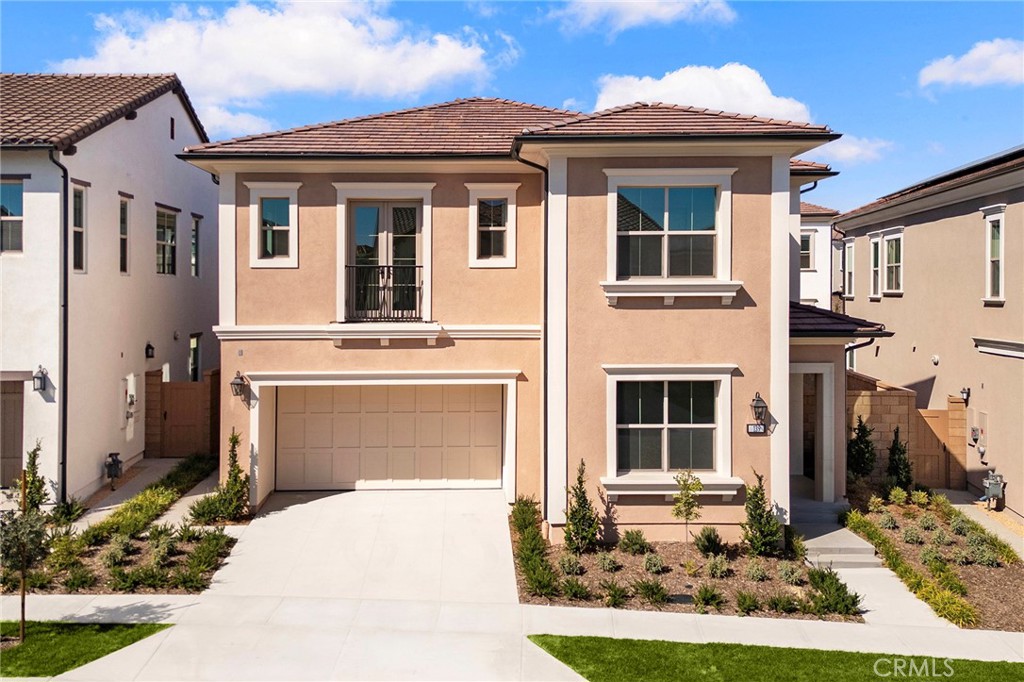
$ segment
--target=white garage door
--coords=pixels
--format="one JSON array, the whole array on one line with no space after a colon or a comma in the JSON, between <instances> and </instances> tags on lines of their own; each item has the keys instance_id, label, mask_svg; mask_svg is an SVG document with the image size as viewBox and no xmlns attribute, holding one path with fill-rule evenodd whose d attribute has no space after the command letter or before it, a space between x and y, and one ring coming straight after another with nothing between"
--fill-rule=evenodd
<instances>
[{"instance_id":1,"label":"white garage door","mask_svg":"<svg viewBox=\"0 0 1024 682\"><path fill-rule=\"evenodd\" d=\"M502 387L498 385L452 386L356 386L282 387L278 388L277 465L276 483L279 490L320 490L366 488L414 488L501 487L502 444L503 440Z\"/></svg>"}]
</instances>

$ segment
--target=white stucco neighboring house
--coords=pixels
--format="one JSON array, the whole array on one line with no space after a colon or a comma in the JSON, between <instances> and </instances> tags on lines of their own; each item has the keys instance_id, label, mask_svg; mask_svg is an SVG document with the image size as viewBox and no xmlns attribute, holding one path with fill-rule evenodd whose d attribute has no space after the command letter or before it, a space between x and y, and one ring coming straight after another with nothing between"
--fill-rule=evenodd
<instances>
[{"instance_id":1,"label":"white stucco neighboring house","mask_svg":"<svg viewBox=\"0 0 1024 682\"><path fill-rule=\"evenodd\" d=\"M25 451L40 442L42 474L53 483L52 498L85 497L104 484L103 464L109 452L118 452L128 467L142 457L145 446L145 373L160 370L165 381L188 381L219 365L219 346L211 330L217 310L217 188L211 176L174 156L185 147L208 139L176 75L127 75L4 74L0 75L3 221L0 247L0 378L2 382L2 484L6 486L19 474Z\"/></svg>"},{"instance_id":2,"label":"white stucco neighboring house","mask_svg":"<svg viewBox=\"0 0 1024 682\"><path fill-rule=\"evenodd\" d=\"M800 201L800 260L799 264L800 278L800 303L827 309L831 308L832 293L838 284L833 284L833 251L835 239L833 238L832 221L840 214L837 210L802 201Z\"/></svg>"}]
</instances>

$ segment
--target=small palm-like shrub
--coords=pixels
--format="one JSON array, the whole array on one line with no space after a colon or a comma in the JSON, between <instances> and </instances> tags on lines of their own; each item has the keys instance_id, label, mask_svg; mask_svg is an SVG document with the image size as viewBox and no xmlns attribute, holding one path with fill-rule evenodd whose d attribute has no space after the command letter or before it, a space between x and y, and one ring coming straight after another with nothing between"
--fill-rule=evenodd
<instances>
[{"instance_id":1,"label":"small palm-like shrub","mask_svg":"<svg viewBox=\"0 0 1024 682\"><path fill-rule=\"evenodd\" d=\"M767 609L779 613L794 613L799 610L801 606L801 602L792 595L784 593L776 593L768 597L765 604Z\"/></svg>"},{"instance_id":2,"label":"small palm-like shrub","mask_svg":"<svg viewBox=\"0 0 1024 682\"><path fill-rule=\"evenodd\" d=\"M559 557L559 567L565 576L576 576L581 575L584 571L583 566L579 559L575 554L567 553Z\"/></svg>"},{"instance_id":3,"label":"small palm-like shrub","mask_svg":"<svg viewBox=\"0 0 1024 682\"><path fill-rule=\"evenodd\" d=\"M885 502L882 498L876 495L871 495L868 502L868 511L874 513L880 513L884 511L886 507Z\"/></svg>"},{"instance_id":4,"label":"small palm-like shrub","mask_svg":"<svg viewBox=\"0 0 1024 682\"><path fill-rule=\"evenodd\" d=\"M687 560L682 566L687 576L693 577L698 575L700 571L700 567L695 561L691 560Z\"/></svg>"},{"instance_id":5,"label":"small palm-like shrub","mask_svg":"<svg viewBox=\"0 0 1024 682\"><path fill-rule=\"evenodd\" d=\"M631 529L624 532L623 536L618 545L619 549L625 553L637 556L652 552L653 548L647 540L642 530L636 529Z\"/></svg>"},{"instance_id":6,"label":"small palm-like shrub","mask_svg":"<svg viewBox=\"0 0 1024 682\"><path fill-rule=\"evenodd\" d=\"M711 584L703 584L698 587L693 599L697 612L702 614L707 612L708 607L720 611L726 602L726 598L722 592Z\"/></svg>"},{"instance_id":7,"label":"small palm-like shrub","mask_svg":"<svg viewBox=\"0 0 1024 682\"><path fill-rule=\"evenodd\" d=\"M724 553L724 544L717 530L711 526L705 526L694 536L694 547L705 557L709 557L713 555Z\"/></svg>"},{"instance_id":8,"label":"small palm-like shrub","mask_svg":"<svg viewBox=\"0 0 1024 682\"><path fill-rule=\"evenodd\" d=\"M657 554L653 553L645 554L644 561L644 570L649 573L656 575L663 573L665 570L663 559Z\"/></svg>"},{"instance_id":9,"label":"small palm-like shrub","mask_svg":"<svg viewBox=\"0 0 1024 682\"><path fill-rule=\"evenodd\" d=\"M80 499L71 495L66 502L57 503L50 512L50 516L53 523L60 525L72 523L83 516L86 510Z\"/></svg>"},{"instance_id":10,"label":"small palm-like shrub","mask_svg":"<svg viewBox=\"0 0 1024 682\"><path fill-rule=\"evenodd\" d=\"M748 563L744 572L746 579L757 582L763 582L769 580L770 578L767 568L761 559L754 558Z\"/></svg>"},{"instance_id":11,"label":"small palm-like shrub","mask_svg":"<svg viewBox=\"0 0 1024 682\"><path fill-rule=\"evenodd\" d=\"M182 542L189 543L196 542L200 540L203 534L202 530L190 524L186 521L183 521L177 530L176 535L178 540Z\"/></svg>"},{"instance_id":12,"label":"small palm-like shrub","mask_svg":"<svg viewBox=\"0 0 1024 682\"><path fill-rule=\"evenodd\" d=\"M573 577L567 577L562 582L561 590L563 595L568 599L575 601L585 601L591 599L593 595L587 586L577 578Z\"/></svg>"},{"instance_id":13,"label":"small palm-like shrub","mask_svg":"<svg viewBox=\"0 0 1024 682\"><path fill-rule=\"evenodd\" d=\"M804 573L802 568L796 564L788 562L782 562L779 566L778 570L779 578L788 585L799 586L804 582Z\"/></svg>"},{"instance_id":14,"label":"small palm-like shrub","mask_svg":"<svg viewBox=\"0 0 1024 682\"><path fill-rule=\"evenodd\" d=\"M736 598L736 606L741 615L747 615L760 609L760 603L757 597L754 593L743 591L737 591Z\"/></svg>"},{"instance_id":15,"label":"small palm-like shrub","mask_svg":"<svg viewBox=\"0 0 1024 682\"><path fill-rule=\"evenodd\" d=\"M669 594L663 583L656 578L646 579L638 580L633 583L633 592L643 601L657 607L669 601Z\"/></svg>"},{"instance_id":16,"label":"small palm-like shrub","mask_svg":"<svg viewBox=\"0 0 1024 682\"><path fill-rule=\"evenodd\" d=\"M911 503L921 508L927 507L929 500L929 496L926 490L913 490L910 494L910 499Z\"/></svg>"},{"instance_id":17,"label":"small palm-like shrub","mask_svg":"<svg viewBox=\"0 0 1024 682\"><path fill-rule=\"evenodd\" d=\"M612 573L622 568L620 564L611 553L607 552L598 553L597 562L600 569L605 572Z\"/></svg>"},{"instance_id":18,"label":"small palm-like shrub","mask_svg":"<svg viewBox=\"0 0 1024 682\"><path fill-rule=\"evenodd\" d=\"M625 604L629 597L628 589L613 580L605 580L600 583L601 588L605 591L604 604L611 608L619 608Z\"/></svg>"},{"instance_id":19,"label":"small palm-like shrub","mask_svg":"<svg viewBox=\"0 0 1024 682\"><path fill-rule=\"evenodd\" d=\"M708 575L712 578L719 579L727 577L730 573L729 561L726 556L721 554L712 556L708 561L706 565Z\"/></svg>"}]
</instances>

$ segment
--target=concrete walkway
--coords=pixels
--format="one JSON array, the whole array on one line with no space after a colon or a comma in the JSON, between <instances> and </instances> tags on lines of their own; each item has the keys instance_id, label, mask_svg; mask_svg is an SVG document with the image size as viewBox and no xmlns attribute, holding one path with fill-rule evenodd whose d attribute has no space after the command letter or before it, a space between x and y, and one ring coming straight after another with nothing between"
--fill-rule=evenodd
<instances>
[{"instance_id":1,"label":"concrete walkway","mask_svg":"<svg viewBox=\"0 0 1024 682\"><path fill-rule=\"evenodd\" d=\"M1024 558L1024 537L1013 532L1010 528L987 515L976 503L978 496L966 491L958 490L938 490L934 491L945 495L951 500L953 506L981 525L987 530L1003 540L1012 546L1020 557ZM999 513L1010 513L1005 511Z\"/></svg>"},{"instance_id":2,"label":"concrete walkway","mask_svg":"<svg viewBox=\"0 0 1024 682\"><path fill-rule=\"evenodd\" d=\"M219 479L219 472L215 472L203 480L171 506L156 522L160 524L168 523L176 526L188 519L190 507L199 499L211 493L216 489Z\"/></svg>"},{"instance_id":3,"label":"concrete walkway","mask_svg":"<svg viewBox=\"0 0 1024 682\"><path fill-rule=\"evenodd\" d=\"M72 525L79 531L108 517L116 508L151 484L159 480L182 460L175 458L141 459L132 469L139 468L139 472L134 477L102 499L98 505L90 509L80 518Z\"/></svg>"}]
</instances>

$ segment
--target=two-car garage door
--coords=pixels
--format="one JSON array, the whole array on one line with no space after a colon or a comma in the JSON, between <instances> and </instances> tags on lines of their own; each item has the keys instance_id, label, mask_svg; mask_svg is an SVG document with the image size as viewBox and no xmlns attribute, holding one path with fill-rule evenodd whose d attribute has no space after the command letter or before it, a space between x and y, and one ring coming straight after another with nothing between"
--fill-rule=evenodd
<instances>
[{"instance_id":1,"label":"two-car garage door","mask_svg":"<svg viewBox=\"0 0 1024 682\"><path fill-rule=\"evenodd\" d=\"M278 396L276 487L280 490L319 490L367 488L400 488L501 487L503 428L503 398L501 385L478 385L342 386L279 387Z\"/></svg>"}]
</instances>

